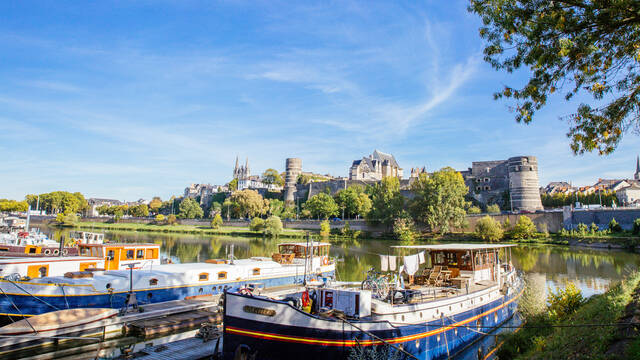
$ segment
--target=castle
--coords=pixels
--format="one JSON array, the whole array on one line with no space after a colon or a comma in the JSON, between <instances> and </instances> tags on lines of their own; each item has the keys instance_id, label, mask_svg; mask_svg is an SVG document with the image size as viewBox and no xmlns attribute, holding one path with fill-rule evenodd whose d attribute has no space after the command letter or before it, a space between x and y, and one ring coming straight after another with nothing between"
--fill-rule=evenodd
<instances>
[{"instance_id":1,"label":"castle","mask_svg":"<svg viewBox=\"0 0 640 360\"><path fill-rule=\"evenodd\" d=\"M538 169L537 157L532 156L518 156L504 160L484 161L472 162L472 167L464 171L460 171L469 189L469 195L482 204L499 204L503 210L517 210L534 211L543 209L539 192Z\"/></svg>"},{"instance_id":2,"label":"castle","mask_svg":"<svg viewBox=\"0 0 640 360\"><path fill-rule=\"evenodd\" d=\"M384 177L390 176L402 178L403 174L403 169L399 167L398 163L393 155L380 152L377 149L372 154L359 160L354 160L349 170L349 180L380 181Z\"/></svg>"}]
</instances>

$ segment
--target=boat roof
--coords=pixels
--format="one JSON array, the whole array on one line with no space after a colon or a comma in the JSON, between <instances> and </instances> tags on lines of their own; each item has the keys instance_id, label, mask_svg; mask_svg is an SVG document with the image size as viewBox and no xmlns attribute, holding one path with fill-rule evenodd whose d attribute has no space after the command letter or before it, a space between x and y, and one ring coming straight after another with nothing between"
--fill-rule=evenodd
<instances>
[{"instance_id":1,"label":"boat roof","mask_svg":"<svg viewBox=\"0 0 640 360\"><path fill-rule=\"evenodd\" d=\"M112 246L121 247L143 247L141 246L147 247L152 246L156 247L160 247L160 245L159 244L149 243L81 243L80 246L102 247L105 246L114 247Z\"/></svg>"},{"instance_id":2,"label":"boat roof","mask_svg":"<svg viewBox=\"0 0 640 360\"><path fill-rule=\"evenodd\" d=\"M456 250L489 250L498 249L517 246L516 244L435 244L431 245L404 245L390 246L393 248L420 249L425 250L435 251Z\"/></svg>"},{"instance_id":3,"label":"boat roof","mask_svg":"<svg viewBox=\"0 0 640 360\"><path fill-rule=\"evenodd\" d=\"M331 244L330 243L322 242L309 242L311 243L304 242L300 242L296 243L293 242L289 243L280 243L279 246L284 245L292 245L305 247L310 246L316 247L321 246L331 246Z\"/></svg>"},{"instance_id":4,"label":"boat roof","mask_svg":"<svg viewBox=\"0 0 640 360\"><path fill-rule=\"evenodd\" d=\"M88 261L105 260L102 258L97 257L79 256L64 256L36 257L33 256L29 257L14 257L0 258L0 265L12 264L23 263L46 263L51 262L74 261Z\"/></svg>"}]
</instances>

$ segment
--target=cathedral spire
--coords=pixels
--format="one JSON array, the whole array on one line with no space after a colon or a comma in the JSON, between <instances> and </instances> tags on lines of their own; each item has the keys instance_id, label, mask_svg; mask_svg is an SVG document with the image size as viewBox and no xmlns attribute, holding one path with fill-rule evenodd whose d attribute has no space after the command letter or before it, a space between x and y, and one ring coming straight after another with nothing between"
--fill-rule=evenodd
<instances>
[{"instance_id":1,"label":"cathedral spire","mask_svg":"<svg viewBox=\"0 0 640 360\"><path fill-rule=\"evenodd\" d=\"M245 170L247 173L248 175L249 171L249 169L248 156L246 159L245 166Z\"/></svg>"},{"instance_id":2,"label":"cathedral spire","mask_svg":"<svg viewBox=\"0 0 640 360\"><path fill-rule=\"evenodd\" d=\"M640 180L640 156L637 156L636 171L634 175L634 179L636 180Z\"/></svg>"},{"instance_id":3,"label":"cathedral spire","mask_svg":"<svg viewBox=\"0 0 640 360\"><path fill-rule=\"evenodd\" d=\"M234 171L237 171L238 170L239 162L238 156L236 156L235 166Z\"/></svg>"}]
</instances>

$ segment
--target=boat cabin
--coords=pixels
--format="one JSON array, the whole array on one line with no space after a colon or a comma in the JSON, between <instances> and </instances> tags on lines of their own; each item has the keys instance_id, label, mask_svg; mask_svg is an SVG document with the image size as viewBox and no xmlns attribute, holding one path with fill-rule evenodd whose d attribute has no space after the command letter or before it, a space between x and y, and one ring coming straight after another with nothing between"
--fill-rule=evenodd
<instances>
[{"instance_id":1,"label":"boat cabin","mask_svg":"<svg viewBox=\"0 0 640 360\"><path fill-rule=\"evenodd\" d=\"M302 264L306 261L312 262L312 268L316 269L322 266L329 265L332 261L329 256L331 244L320 242L301 242L299 243L283 243L278 245L278 253L274 253L272 256L272 260L281 264Z\"/></svg>"},{"instance_id":2,"label":"boat cabin","mask_svg":"<svg viewBox=\"0 0 640 360\"><path fill-rule=\"evenodd\" d=\"M27 257L15 258L0 258L0 277L16 275L20 277L38 278L50 276L62 276L68 272L73 272L84 271L88 269L101 269L104 265L104 259L96 257L72 256L65 257L47 257L31 258Z\"/></svg>"},{"instance_id":3,"label":"boat cabin","mask_svg":"<svg viewBox=\"0 0 640 360\"><path fill-rule=\"evenodd\" d=\"M128 264L137 263L135 269L160 264L160 245L156 244L136 244L120 243L90 244L80 243L78 246L80 256L91 256L105 259L105 270L113 270L126 269Z\"/></svg>"},{"instance_id":4,"label":"boat cabin","mask_svg":"<svg viewBox=\"0 0 640 360\"><path fill-rule=\"evenodd\" d=\"M68 236L77 243L80 244L104 244L104 233L96 233L84 231L71 231Z\"/></svg>"}]
</instances>

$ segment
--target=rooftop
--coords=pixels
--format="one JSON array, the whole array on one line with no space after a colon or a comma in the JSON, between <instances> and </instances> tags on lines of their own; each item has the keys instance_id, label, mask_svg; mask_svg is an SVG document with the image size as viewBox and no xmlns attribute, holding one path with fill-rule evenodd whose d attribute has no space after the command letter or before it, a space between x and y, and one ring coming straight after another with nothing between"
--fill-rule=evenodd
<instances>
[{"instance_id":1,"label":"rooftop","mask_svg":"<svg viewBox=\"0 0 640 360\"><path fill-rule=\"evenodd\" d=\"M437 244L435 245L425 245L391 246L393 248L419 249L436 251L449 250L481 250L498 249L517 246L516 244Z\"/></svg>"}]
</instances>

